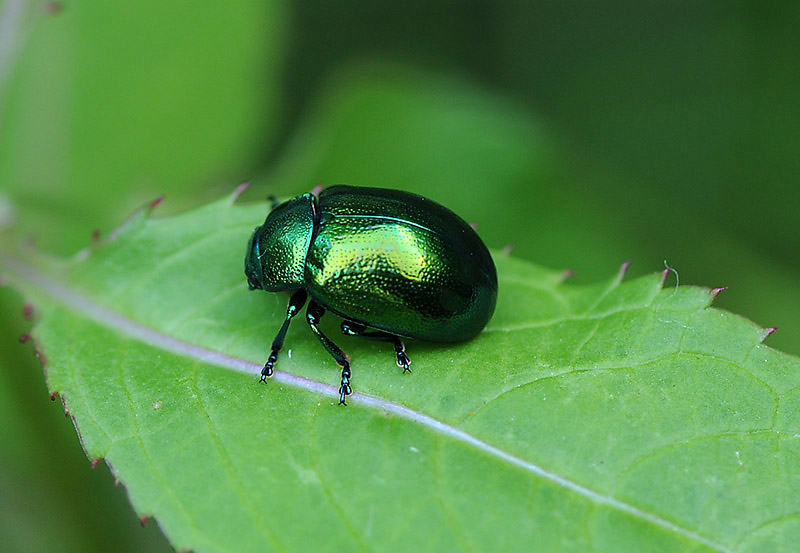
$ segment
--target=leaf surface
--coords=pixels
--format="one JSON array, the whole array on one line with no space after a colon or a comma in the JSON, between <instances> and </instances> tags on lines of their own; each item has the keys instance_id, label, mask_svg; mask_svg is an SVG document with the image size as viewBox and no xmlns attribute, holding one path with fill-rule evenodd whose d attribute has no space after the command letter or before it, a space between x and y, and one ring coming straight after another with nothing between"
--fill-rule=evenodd
<instances>
[{"instance_id":1,"label":"leaf surface","mask_svg":"<svg viewBox=\"0 0 800 553\"><path fill-rule=\"evenodd\" d=\"M265 204L236 206L230 198L179 216L152 220L143 209L105 243L65 264L24 252L2 254L8 280L33 298L41 317L34 330L51 391L60 393L90 459L105 459L125 486L139 515L154 515L177 550L215 551L693 551L792 551L800 534L800 361L761 344L768 331L740 317L709 307L717 291L693 287L663 288L661 273L623 282L621 274L593 286L570 286L560 274L497 253L500 292L496 314L481 336L460 346L408 343L414 373L401 375L389 346L338 335L336 318L327 315L323 329L353 357L353 395L347 408L336 406L338 368L298 317L290 329L274 378L264 386L257 375L286 309L286 295L248 292L242 269L248 235L267 213Z\"/></svg>"}]
</instances>

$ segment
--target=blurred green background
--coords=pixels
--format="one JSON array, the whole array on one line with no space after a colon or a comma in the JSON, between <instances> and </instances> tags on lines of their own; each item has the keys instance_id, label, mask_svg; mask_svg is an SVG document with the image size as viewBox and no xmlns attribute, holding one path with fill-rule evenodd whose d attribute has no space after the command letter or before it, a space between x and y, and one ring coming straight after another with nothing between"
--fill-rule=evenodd
<instances>
[{"instance_id":1,"label":"blurred green background","mask_svg":"<svg viewBox=\"0 0 800 553\"><path fill-rule=\"evenodd\" d=\"M160 214L180 211L229 193L239 181L252 180L246 200L298 194L321 182L396 187L427 194L475 223L491 248L513 244L515 255L548 267L574 269L576 284L607 278L630 258L632 275L662 270L665 259L679 271L681 283L728 287L716 305L780 330L767 343L788 352L800 354L800 274L797 176L800 172L800 67L797 63L800 4L745 1L541 1L500 3L456 1L394 3L309 1L295 3L236 0L205 6L190 1L46 2L0 1L0 223L3 241L31 239L43 250L66 256L87 245L94 230L106 235L137 206L165 194ZM19 346L16 338L31 326L21 315L23 299L7 288L1 290L0 420L0 541L15 551L75 551L170 550L152 521L143 528L104 464L92 472L68 419L49 399L30 344Z\"/></svg>"}]
</instances>

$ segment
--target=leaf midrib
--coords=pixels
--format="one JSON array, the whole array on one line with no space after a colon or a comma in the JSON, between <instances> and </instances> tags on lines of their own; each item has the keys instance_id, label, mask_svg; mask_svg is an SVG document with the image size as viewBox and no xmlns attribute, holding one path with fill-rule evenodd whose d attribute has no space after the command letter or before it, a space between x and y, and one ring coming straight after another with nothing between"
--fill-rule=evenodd
<instances>
[{"instance_id":1,"label":"leaf midrib","mask_svg":"<svg viewBox=\"0 0 800 553\"><path fill-rule=\"evenodd\" d=\"M50 277L34 266L16 257L3 257L3 262L18 279L49 297L53 301L103 326L174 354L219 367L255 376L260 373L261 365L227 355L183 341L138 323L93 301L76 290ZM515 456L468 433L425 414L385 399L356 392L351 397L355 403L397 416L426 427L440 434L471 446L496 458L511 464L578 494L599 505L604 505L711 548L722 553L735 553L732 549L686 528L610 496L603 495L533 463ZM332 398L338 398L338 389L331 385L276 370L273 379L286 385Z\"/></svg>"}]
</instances>

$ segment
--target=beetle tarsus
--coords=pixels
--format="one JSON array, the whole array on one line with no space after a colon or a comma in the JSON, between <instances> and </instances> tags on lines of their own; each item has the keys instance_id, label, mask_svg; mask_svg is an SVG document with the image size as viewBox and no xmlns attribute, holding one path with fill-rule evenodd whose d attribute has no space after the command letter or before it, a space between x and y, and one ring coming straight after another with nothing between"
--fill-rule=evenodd
<instances>
[{"instance_id":1,"label":"beetle tarsus","mask_svg":"<svg viewBox=\"0 0 800 553\"><path fill-rule=\"evenodd\" d=\"M407 355L406 355L404 351L397 351L397 365L403 369L403 373L410 373L411 371L409 367L411 362Z\"/></svg>"},{"instance_id":2,"label":"beetle tarsus","mask_svg":"<svg viewBox=\"0 0 800 553\"><path fill-rule=\"evenodd\" d=\"M394 337L393 341L397 358L397 365L403 369L403 373L409 372L410 374L411 371L409 367L411 362L405 352L405 346L403 342L398 337Z\"/></svg>"},{"instance_id":3,"label":"beetle tarsus","mask_svg":"<svg viewBox=\"0 0 800 553\"><path fill-rule=\"evenodd\" d=\"M351 387L348 385L344 386L340 386L339 390L340 396L339 401L339 405L348 406L345 400L346 396L350 395L352 392Z\"/></svg>"},{"instance_id":4,"label":"beetle tarsus","mask_svg":"<svg viewBox=\"0 0 800 553\"><path fill-rule=\"evenodd\" d=\"M339 404L342 405L347 405L345 401L345 397L352 394L352 389L350 385L351 372L349 366L349 362L342 366L341 380L341 384L339 390L340 397Z\"/></svg>"},{"instance_id":5,"label":"beetle tarsus","mask_svg":"<svg viewBox=\"0 0 800 553\"><path fill-rule=\"evenodd\" d=\"M272 376L274 372L274 365L277 360L277 350L273 350L270 355L261 372L261 382L266 382L266 379Z\"/></svg>"},{"instance_id":6,"label":"beetle tarsus","mask_svg":"<svg viewBox=\"0 0 800 553\"><path fill-rule=\"evenodd\" d=\"M378 331L367 331L365 325L346 320L341 323L341 329L344 334L373 340L392 342L395 349L397 360L397 365L402 368L404 373L411 372L409 367L411 362L405 352L405 346L400 338L390 333Z\"/></svg>"}]
</instances>

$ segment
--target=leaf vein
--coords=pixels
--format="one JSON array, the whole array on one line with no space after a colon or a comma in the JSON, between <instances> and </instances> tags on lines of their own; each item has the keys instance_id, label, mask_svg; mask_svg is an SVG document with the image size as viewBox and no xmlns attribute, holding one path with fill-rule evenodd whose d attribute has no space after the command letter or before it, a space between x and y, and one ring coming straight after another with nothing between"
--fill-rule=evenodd
<instances>
[{"instance_id":1,"label":"leaf vein","mask_svg":"<svg viewBox=\"0 0 800 553\"><path fill-rule=\"evenodd\" d=\"M288 551L286 545L282 543L278 536L273 533L268 531L265 525L259 523L259 521L253 514L260 511L257 506L253 503L234 467L232 460L226 448L219 438L220 434L216 429L207 407L203 399L203 395L197 385L196 377L191 379L191 385L197 402L201 408L208 432L224 466L227 470L231 478L237 493L244 504L250 506L246 510L250 519L254 522L253 526L259 529L262 535L279 550Z\"/></svg>"},{"instance_id":2,"label":"leaf vein","mask_svg":"<svg viewBox=\"0 0 800 553\"><path fill-rule=\"evenodd\" d=\"M369 551L359 534L356 530L353 523L346 514L344 509L336 499L325 477L323 471L319 469L322 465L316 445L317 441L316 428L316 415L321 404L317 403L312 409L312 413L310 421L310 428L311 428L309 444L310 453L313 458L322 491L341 520L353 539L358 545L361 550L365 552Z\"/></svg>"},{"instance_id":3,"label":"leaf vein","mask_svg":"<svg viewBox=\"0 0 800 553\"><path fill-rule=\"evenodd\" d=\"M704 545L722 553L734 553L730 548L687 528L611 496L602 494L531 462L511 454L460 429L405 406L382 398L355 393L350 398L361 405L398 416L424 426L446 437L468 445L582 496L591 502L602 505ZM261 369L260 365L188 343L138 323L91 300L76 290L49 277L36 268L16 258L6 258L7 265L13 273L45 293L58 303L100 324L176 354L189 357L201 362L253 375ZM339 396L336 387L277 371L273 378L285 384L331 397Z\"/></svg>"}]
</instances>

